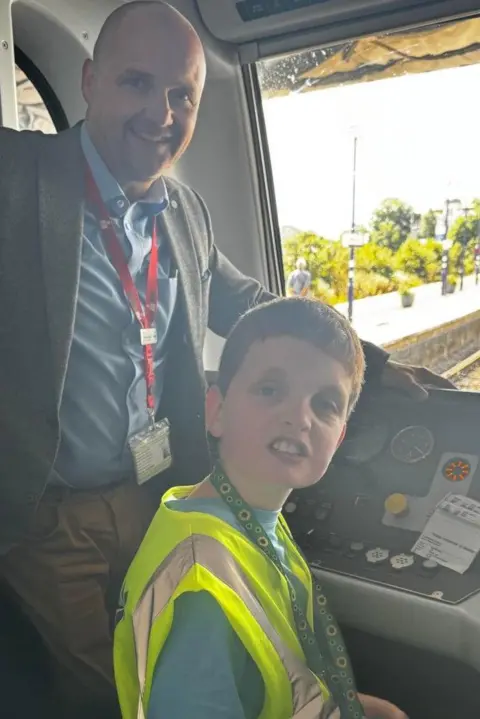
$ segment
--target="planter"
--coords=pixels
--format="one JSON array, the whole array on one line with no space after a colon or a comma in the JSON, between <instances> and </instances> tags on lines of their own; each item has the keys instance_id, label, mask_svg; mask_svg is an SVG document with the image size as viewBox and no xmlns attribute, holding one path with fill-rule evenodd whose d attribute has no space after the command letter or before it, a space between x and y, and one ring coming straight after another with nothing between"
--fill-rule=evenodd
<instances>
[{"instance_id":1,"label":"planter","mask_svg":"<svg viewBox=\"0 0 480 719\"><path fill-rule=\"evenodd\" d=\"M408 294L402 294L401 297L401 301L402 307L407 308L412 306L414 302L414 295L415 294L412 293Z\"/></svg>"},{"instance_id":2,"label":"planter","mask_svg":"<svg viewBox=\"0 0 480 719\"><path fill-rule=\"evenodd\" d=\"M448 294L453 294L456 288L456 284L452 284L447 282L446 287L446 293Z\"/></svg>"}]
</instances>

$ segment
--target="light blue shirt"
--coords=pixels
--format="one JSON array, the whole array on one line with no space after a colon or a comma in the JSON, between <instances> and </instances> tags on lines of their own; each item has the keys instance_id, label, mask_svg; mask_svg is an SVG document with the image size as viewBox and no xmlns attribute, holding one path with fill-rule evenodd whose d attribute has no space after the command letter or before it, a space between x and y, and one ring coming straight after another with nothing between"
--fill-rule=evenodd
<instances>
[{"instance_id":1,"label":"light blue shirt","mask_svg":"<svg viewBox=\"0 0 480 719\"><path fill-rule=\"evenodd\" d=\"M209 593L205 591L197 593L185 593L176 600L173 624L162 652L157 662L148 707L147 719L162 719L169 717L204 719L258 719L264 703L264 683L258 668L231 626L221 607ZM302 584L291 570L283 543L279 540L276 532L278 513L256 509L256 515L272 542L279 558L294 587L300 606L306 611L308 596ZM221 499L180 499L167 502L168 508L184 511L199 511L218 517L243 532L233 515Z\"/></svg>"},{"instance_id":2,"label":"light blue shirt","mask_svg":"<svg viewBox=\"0 0 480 719\"><path fill-rule=\"evenodd\" d=\"M51 478L52 483L62 483L79 488L95 487L119 481L133 473L133 463L127 439L147 426L146 393L143 353L138 322L134 316L117 273L110 260L95 216L87 206L84 215L80 279L72 344L60 412L61 443ZM151 247L154 218L168 208L168 196L163 178L157 181L143 200L130 203L109 171L93 144L84 123L81 130L82 149L109 213L115 220L118 236L126 255L130 271L143 301L145 297L146 279ZM177 283L166 238L159 236L159 259L158 276L159 298L156 320L158 340L155 352L155 392L157 409L161 398L167 349L165 340L176 302Z\"/></svg>"}]
</instances>

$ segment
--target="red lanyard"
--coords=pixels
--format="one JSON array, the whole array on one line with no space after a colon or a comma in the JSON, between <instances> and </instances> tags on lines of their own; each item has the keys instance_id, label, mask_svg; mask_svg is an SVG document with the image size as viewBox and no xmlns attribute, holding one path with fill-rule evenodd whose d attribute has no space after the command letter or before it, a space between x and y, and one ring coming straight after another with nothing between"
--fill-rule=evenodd
<instances>
[{"instance_id":1,"label":"red lanyard","mask_svg":"<svg viewBox=\"0 0 480 719\"><path fill-rule=\"evenodd\" d=\"M104 242L111 261L118 274L126 296L140 326L140 337L144 352L147 409L151 419L154 420L155 412L155 401L154 390L155 382L154 359L154 348L157 342L155 323L155 317L158 301L158 283L157 278L158 256L157 229L155 220L153 225L152 242L147 280L145 308L143 305L128 266L125 255L118 238L111 218L103 201L90 169L87 167L87 197L96 207Z\"/></svg>"}]
</instances>

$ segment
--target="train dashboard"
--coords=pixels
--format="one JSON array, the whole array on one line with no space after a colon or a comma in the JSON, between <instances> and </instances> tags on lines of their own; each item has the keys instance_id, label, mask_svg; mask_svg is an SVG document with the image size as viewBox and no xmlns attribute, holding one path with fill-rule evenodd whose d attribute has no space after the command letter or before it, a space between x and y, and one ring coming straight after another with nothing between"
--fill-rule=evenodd
<instances>
[{"instance_id":1,"label":"train dashboard","mask_svg":"<svg viewBox=\"0 0 480 719\"><path fill-rule=\"evenodd\" d=\"M284 514L296 538L311 564L315 578L325 586L335 612L341 621L357 629L456 659L480 672L480 559L476 552L470 566L453 568L435 545L422 555L419 541L445 497L456 497L473 507L480 501L479 438L480 396L475 393L433 389L425 402L415 402L394 392L377 393L365 393L349 423L346 436L324 478L314 487L293 493L284 507Z\"/></svg>"}]
</instances>

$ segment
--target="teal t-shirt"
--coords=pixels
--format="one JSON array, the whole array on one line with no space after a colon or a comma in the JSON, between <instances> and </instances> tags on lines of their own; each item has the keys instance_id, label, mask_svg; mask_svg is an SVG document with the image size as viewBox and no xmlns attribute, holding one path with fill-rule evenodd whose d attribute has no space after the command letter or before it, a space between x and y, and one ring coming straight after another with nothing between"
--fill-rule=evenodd
<instances>
[{"instance_id":1,"label":"teal t-shirt","mask_svg":"<svg viewBox=\"0 0 480 719\"><path fill-rule=\"evenodd\" d=\"M262 677L251 657L230 625L221 607L209 592L184 593L176 602L172 627L155 669L147 715L147 719L169 719L176 717L202 719L258 719L264 703L264 686ZM256 510L257 517L273 544L285 570L293 585L299 602L305 612L308 598L305 589L291 570L287 560L285 547L276 534L278 512ZM168 508L184 511L198 511L215 516L243 532L242 528L221 498L215 499L180 499L167 502Z\"/></svg>"}]
</instances>

